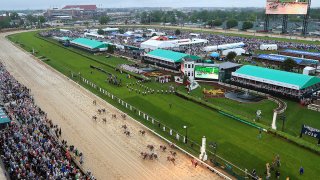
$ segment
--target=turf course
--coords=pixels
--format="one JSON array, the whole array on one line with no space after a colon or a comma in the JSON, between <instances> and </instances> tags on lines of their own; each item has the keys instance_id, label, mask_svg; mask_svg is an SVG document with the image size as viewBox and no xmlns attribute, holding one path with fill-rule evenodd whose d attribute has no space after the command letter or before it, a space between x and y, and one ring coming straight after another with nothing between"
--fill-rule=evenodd
<instances>
[{"instance_id":1,"label":"turf course","mask_svg":"<svg viewBox=\"0 0 320 180\"><path fill-rule=\"evenodd\" d=\"M174 95L162 95L158 94L143 96L133 92L129 93L126 87L118 87L105 83L106 75L96 71L92 74L89 66L94 65L116 75L122 79L123 83L135 82L137 80L131 79L127 79L125 74L120 74L110 67L103 65L63 48L35 37L35 32L29 32L27 33L17 34L10 37L13 42L18 42L23 44L23 48L29 51L33 48L39 52L36 56L45 56L51 60L45 62L65 75L70 75L70 70L74 72L81 72L82 76L103 87L117 96L134 106L151 115L165 124L179 132L184 133L183 125L187 125L190 138L199 142L203 134L207 137L209 142L214 141L218 143L218 154L243 169L245 168L251 171L254 167L260 176L264 176L265 164L271 161L276 154L280 155L282 164L280 170L282 179L288 176L292 179L317 179L320 171L320 159L318 155L272 135L263 133L262 139L258 139L258 130L226 117L216 112L192 102L183 99ZM146 85L155 89L165 89L162 85L153 82ZM305 175L299 176L298 170L301 165L305 168ZM111 58L109 59L101 59L101 61L112 61L113 63L120 58ZM173 104L172 108L169 108L169 103Z\"/></svg>"}]
</instances>

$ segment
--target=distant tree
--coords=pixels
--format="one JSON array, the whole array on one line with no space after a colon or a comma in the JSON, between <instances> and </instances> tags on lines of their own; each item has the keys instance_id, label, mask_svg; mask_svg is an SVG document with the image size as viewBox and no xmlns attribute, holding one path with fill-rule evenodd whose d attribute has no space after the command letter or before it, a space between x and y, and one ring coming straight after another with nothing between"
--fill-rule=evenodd
<instances>
[{"instance_id":1,"label":"distant tree","mask_svg":"<svg viewBox=\"0 0 320 180\"><path fill-rule=\"evenodd\" d=\"M42 27L43 23L47 22L46 21L45 17L43 16L39 16L38 18L39 22L39 26Z\"/></svg>"},{"instance_id":2,"label":"distant tree","mask_svg":"<svg viewBox=\"0 0 320 180\"><path fill-rule=\"evenodd\" d=\"M226 57L228 60L232 60L238 55L234 52L232 51L228 53Z\"/></svg>"},{"instance_id":3,"label":"distant tree","mask_svg":"<svg viewBox=\"0 0 320 180\"><path fill-rule=\"evenodd\" d=\"M143 24L149 23L149 18L147 12L145 12L145 11L141 13L140 16L140 22Z\"/></svg>"},{"instance_id":4,"label":"distant tree","mask_svg":"<svg viewBox=\"0 0 320 180\"><path fill-rule=\"evenodd\" d=\"M113 45L109 45L107 51L108 53L113 54L115 50L116 47Z\"/></svg>"},{"instance_id":5,"label":"distant tree","mask_svg":"<svg viewBox=\"0 0 320 180\"><path fill-rule=\"evenodd\" d=\"M105 32L101 29L98 29L97 33L100 35L104 35Z\"/></svg>"},{"instance_id":6,"label":"distant tree","mask_svg":"<svg viewBox=\"0 0 320 180\"><path fill-rule=\"evenodd\" d=\"M29 15L28 14L26 18L31 25L32 25L38 21L36 17L35 17L30 14Z\"/></svg>"},{"instance_id":7,"label":"distant tree","mask_svg":"<svg viewBox=\"0 0 320 180\"><path fill-rule=\"evenodd\" d=\"M214 25L213 26L214 21L213 20L209 20L207 23L208 26L213 27Z\"/></svg>"},{"instance_id":8,"label":"distant tree","mask_svg":"<svg viewBox=\"0 0 320 180\"><path fill-rule=\"evenodd\" d=\"M21 19L19 21L19 25L21 26L25 24L23 23L25 23L23 19Z\"/></svg>"},{"instance_id":9,"label":"distant tree","mask_svg":"<svg viewBox=\"0 0 320 180\"><path fill-rule=\"evenodd\" d=\"M102 26L103 25L107 24L110 20L111 19L107 16L101 16L99 20L99 22Z\"/></svg>"},{"instance_id":10,"label":"distant tree","mask_svg":"<svg viewBox=\"0 0 320 180\"><path fill-rule=\"evenodd\" d=\"M213 26L221 26L223 24L222 20L218 19L217 19L213 21Z\"/></svg>"},{"instance_id":11,"label":"distant tree","mask_svg":"<svg viewBox=\"0 0 320 180\"><path fill-rule=\"evenodd\" d=\"M188 78L189 80L188 76L184 75L183 78L183 83L185 86L188 82Z\"/></svg>"},{"instance_id":12,"label":"distant tree","mask_svg":"<svg viewBox=\"0 0 320 180\"><path fill-rule=\"evenodd\" d=\"M175 35L177 35L177 36L181 34L181 31L178 29L175 30Z\"/></svg>"},{"instance_id":13,"label":"distant tree","mask_svg":"<svg viewBox=\"0 0 320 180\"><path fill-rule=\"evenodd\" d=\"M39 16L38 18L40 23L43 24L45 21L46 23L46 20L44 16Z\"/></svg>"},{"instance_id":14,"label":"distant tree","mask_svg":"<svg viewBox=\"0 0 320 180\"><path fill-rule=\"evenodd\" d=\"M253 23L249 21L244 21L246 22L243 22L242 26L242 30L245 30L253 28Z\"/></svg>"},{"instance_id":15,"label":"distant tree","mask_svg":"<svg viewBox=\"0 0 320 180\"><path fill-rule=\"evenodd\" d=\"M119 29L119 33L122 34L124 33L124 29Z\"/></svg>"},{"instance_id":16,"label":"distant tree","mask_svg":"<svg viewBox=\"0 0 320 180\"><path fill-rule=\"evenodd\" d=\"M12 20L16 20L20 19L20 18L17 12L12 12L14 13L10 13L10 19Z\"/></svg>"},{"instance_id":17,"label":"distant tree","mask_svg":"<svg viewBox=\"0 0 320 180\"><path fill-rule=\"evenodd\" d=\"M89 23L90 22L87 21L83 22L84 26L86 26L87 30L89 27Z\"/></svg>"},{"instance_id":18,"label":"distant tree","mask_svg":"<svg viewBox=\"0 0 320 180\"><path fill-rule=\"evenodd\" d=\"M9 17L5 17L1 20L0 21L0 29L5 28L9 28L10 26L10 18Z\"/></svg>"},{"instance_id":19,"label":"distant tree","mask_svg":"<svg viewBox=\"0 0 320 180\"><path fill-rule=\"evenodd\" d=\"M296 68L297 64L292 58L288 58L281 64L280 68L285 71L289 71L289 72L293 70L295 66Z\"/></svg>"},{"instance_id":20,"label":"distant tree","mask_svg":"<svg viewBox=\"0 0 320 180\"><path fill-rule=\"evenodd\" d=\"M234 19L231 19L227 21L226 24L226 28L228 29L238 26L238 21Z\"/></svg>"}]
</instances>

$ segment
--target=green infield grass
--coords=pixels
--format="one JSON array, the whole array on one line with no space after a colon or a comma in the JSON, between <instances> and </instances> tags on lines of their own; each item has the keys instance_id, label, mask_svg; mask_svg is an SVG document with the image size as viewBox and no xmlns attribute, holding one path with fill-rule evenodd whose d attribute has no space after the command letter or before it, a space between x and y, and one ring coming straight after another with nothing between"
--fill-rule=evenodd
<instances>
[{"instance_id":1,"label":"green infield grass","mask_svg":"<svg viewBox=\"0 0 320 180\"><path fill-rule=\"evenodd\" d=\"M260 176L265 177L265 164L272 161L275 155L279 154L281 158L281 165L280 170L282 179L288 176L292 179L318 179L320 170L320 159L319 155L271 134L263 133L261 139L258 138L259 130L244 124L220 114L210 109L172 94L153 94L144 96L135 92L129 92L125 84L137 82L134 78L127 78L126 74L121 74L112 67L99 63L103 61L112 65L118 65L117 61L123 61L120 63L128 63L127 61L119 58L113 57L106 59L102 56L98 57L93 55L87 55L93 58L98 59L98 61L94 61L90 59L51 42L45 41L35 36L37 32L27 32L13 35L9 37L10 40L19 44L24 49L29 52L34 48L37 52L37 57L42 56L51 59L44 62L66 75L69 76L71 71L76 73L80 72L81 76L93 82L97 85L107 90L128 103L134 106L158 120L162 123L184 135L183 125L188 125L188 137L200 144L201 136L206 136L208 142L216 141L218 145L217 152L218 155L238 166L243 169L247 169L250 171L255 168ZM211 103L225 107L230 107L230 111L236 114L243 114L249 117L253 116L257 108L262 108L266 115L266 119L272 116L268 115L276 105L266 100L256 104L245 105L225 100L215 100ZM115 75L122 80L123 86L118 87L105 82L107 74L91 69L90 65L95 66ZM150 82L143 84L149 87L157 90L161 89L166 90L170 84L165 85L154 82ZM295 123L290 121L291 117L288 114L288 130L296 132ZM306 173L302 176L298 175L300 166L304 167ZM289 111L296 111L300 110L299 106L292 105ZM307 118L316 119L315 114L306 115ZM97 90L84 86L98 95ZM102 97L113 104L108 97ZM136 85L133 88L142 89ZM144 121L136 117L139 120L144 123ZM299 115L302 118L304 114ZM161 130L157 129L160 134ZM172 107L168 106L172 103ZM274 179L274 171L272 175Z\"/></svg>"}]
</instances>

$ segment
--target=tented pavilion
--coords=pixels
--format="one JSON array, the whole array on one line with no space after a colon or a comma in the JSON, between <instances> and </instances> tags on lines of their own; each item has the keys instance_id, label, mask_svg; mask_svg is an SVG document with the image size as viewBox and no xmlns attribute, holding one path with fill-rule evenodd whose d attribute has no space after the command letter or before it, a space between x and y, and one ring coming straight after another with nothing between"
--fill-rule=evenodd
<instances>
[{"instance_id":1,"label":"tented pavilion","mask_svg":"<svg viewBox=\"0 0 320 180\"><path fill-rule=\"evenodd\" d=\"M86 50L91 52L95 52L106 51L109 44L108 43L95 40L93 40L85 38L78 38L73 40L69 43L73 46Z\"/></svg>"},{"instance_id":2,"label":"tented pavilion","mask_svg":"<svg viewBox=\"0 0 320 180\"><path fill-rule=\"evenodd\" d=\"M180 68L182 60L191 59L196 60L201 59L197 56L195 56L183 53L167 50L161 49L157 49L148 53L144 56L144 62L155 65L171 69L176 70L177 70Z\"/></svg>"},{"instance_id":3,"label":"tented pavilion","mask_svg":"<svg viewBox=\"0 0 320 180\"><path fill-rule=\"evenodd\" d=\"M320 78L314 76L310 76L296 73L288 72L277 70L260 67L256 66L246 65L240 68L236 71L232 73L232 82L237 85L253 89L271 94L275 94L280 95L287 96L300 99L310 96L314 92L318 91L320 88Z\"/></svg>"},{"instance_id":4,"label":"tented pavilion","mask_svg":"<svg viewBox=\"0 0 320 180\"><path fill-rule=\"evenodd\" d=\"M301 58L288 56L275 54L261 54L253 57L254 60L261 61L267 64L279 66L283 64L283 62L287 60L289 58L296 62L297 66L296 68L302 69L306 67L307 66L317 67L319 63L319 61L317 60Z\"/></svg>"},{"instance_id":5,"label":"tented pavilion","mask_svg":"<svg viewBox=\"0 0 320 180\"><path fill-rule=\"evenodd\" d=\"M300 50L286 49L281 51L280 50L279 54L284 55L290 56L303 58L316 60L320 60L320 52L312 52Z\"/></svg>"}]
</instances>

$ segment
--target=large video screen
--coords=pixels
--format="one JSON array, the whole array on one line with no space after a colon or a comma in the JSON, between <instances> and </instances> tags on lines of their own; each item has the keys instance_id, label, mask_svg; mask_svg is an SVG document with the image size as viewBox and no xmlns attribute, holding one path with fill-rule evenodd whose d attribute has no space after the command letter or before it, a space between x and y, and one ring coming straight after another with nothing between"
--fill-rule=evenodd
<instances>
[{"instance_id":1,"label":"large video screen","mask_svg":"<svg viewBox=\"0 0 320 180\"><path fill-rule=\"evenodd\" d=\"M292 14L303 15L307 14L308 8L308 0L267 0L266 10L266 14L280 14L280 15L284 14L288 14L288 15Z\"/></svg>"},{"instance_id":2,"label":"large video screen","mask_svg":"<svg viewBox=\"0 0 320 180\"><path fill-rule=\"evenodd\" d=\"M219 68L217 67L213 67L199 66L195 66L195 78L202 79L214 80L218 80L219 76Z\"/></svg>"}]
</instances>

